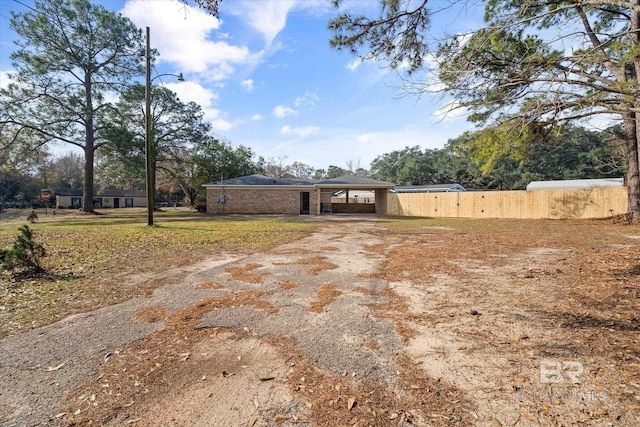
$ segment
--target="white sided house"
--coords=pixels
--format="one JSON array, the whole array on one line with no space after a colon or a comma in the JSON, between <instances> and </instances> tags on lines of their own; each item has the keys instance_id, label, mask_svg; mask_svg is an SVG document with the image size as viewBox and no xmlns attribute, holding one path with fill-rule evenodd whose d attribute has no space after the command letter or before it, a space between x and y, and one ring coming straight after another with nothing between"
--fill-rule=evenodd
<instances>
[{"instance_id":1,"label":"white sided house","mask_svg":"<svg viewBox=\"0 0 640 427\"><path fill-rule=\"evenodd\" d=\"M147 199L145 191L137 191L125 190L107 189L96 194L93 199L93 208L114 208L137 207L147 207ZM84 204L83 195L83 189L60 188L55 190L56 209L79 209Z\"/></svg>"}]
</instances>

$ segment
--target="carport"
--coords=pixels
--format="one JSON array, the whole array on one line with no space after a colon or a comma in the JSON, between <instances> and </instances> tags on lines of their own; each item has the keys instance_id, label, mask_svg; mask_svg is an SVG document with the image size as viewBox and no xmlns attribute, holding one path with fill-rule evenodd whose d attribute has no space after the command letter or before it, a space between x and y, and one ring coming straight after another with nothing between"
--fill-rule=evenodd
<instances>
[{"instance_id":1,"label":"carport","mask_svg":"<svg viewBox=\"0 0 640 427\"><path fill-rule=\"evenodd\" d=\"M344 176L336 178L316 181L314 186L320 190L320 207L319 211L321 214L334 213L373 213L385 215L387 213L388 197L389 191L394 185L393 183L357 176ZM362 203L356 203L350 202L349 191L362 191L369 190L374 192L374 200L373 209ZM331 196L338 191L343 191L346 193L345 204L340 204L332 203Z\"/></svg>"}]
</instances>

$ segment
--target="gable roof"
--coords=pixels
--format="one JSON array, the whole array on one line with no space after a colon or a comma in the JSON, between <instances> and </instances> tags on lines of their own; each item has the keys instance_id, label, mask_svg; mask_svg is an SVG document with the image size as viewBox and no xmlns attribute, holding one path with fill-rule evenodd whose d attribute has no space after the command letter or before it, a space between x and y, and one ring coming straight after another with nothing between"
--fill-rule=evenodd
<instances>
[{"instance_id":1,"label":"gable roof","mask_svg":"<svg viewBox=\"0 0 640 427\"><path fill-rule=\"evenodd\" d=\"M258 174L250 175L211 183L203 184L204 187L248 187L300 187L333 188L341 188L345 187L354 188L363 188L367 189L376 188L391 188L394 184L386 182L355 176L346 176L325 180L315 180L299 178L273 178Z\"/></svg>"},{"instance_id":2,"label":"gable roof","mask_svg":"<svg viewBox=\"0 0 640 427\"><path fill-rule=\"evenodd\" d=\"M313 186L315 181L309 179L293 178L275 178L269 177L259 174L250 175L211 183L204 184L205 187L232 186Z\"/></svg>"},{"instance_id":3,"label":"gable roof","mask_svg":"<svg viewBox=\"0 0 640 427\"><path fill-rule=\"evenodd\" d=\"M54 192L56 196L83 196L83 189L67 188L59 188L54 190Z\"/></svg>"},{"instance_id":4,"label":"gable roof","mask_svg":"<svg viewBox=\"0 0 640 427\"><path fill-rule=\"evenodd\" d=\"M144 191L128 190L110 189L106 189L95 193L94 197L98 198L103 197L146 197L146 192ZM59 188L54 191L56 196L64 196L83 197L83 189L71 188Z\"/></svg>"},{"instance_id":5,"label":"gable roof","mask_svg":"<svg viewBox=\"0 0 640 427\"><path fill-rule=\"evenodd\" d=\"M326 180L320 180L316 182L316 187L323 188L334 188L343 186L351 188L364 188L368 189L375 188L390 188L395 185L392 183L359 176L348 175Z\"/></svg>"}]
</instances>

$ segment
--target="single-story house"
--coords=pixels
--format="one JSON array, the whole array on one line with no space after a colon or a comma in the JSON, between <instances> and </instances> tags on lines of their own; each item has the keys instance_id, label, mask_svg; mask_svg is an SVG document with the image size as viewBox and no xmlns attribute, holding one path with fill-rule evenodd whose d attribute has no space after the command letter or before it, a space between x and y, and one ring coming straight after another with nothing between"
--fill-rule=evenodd
<instances>
[{"instance_id":1,"label":"single-story house","mask_svg":"<svg viewBox=\"0 0 640 427\"><path fill-rule=\"evenodd\" d=\"M606 178L604 179L588 179L566 180L534 181L530 182L526 187L526 190L544 190L567 189L586 189L595 188L616 187L620 187L624 186L624 178Z\"/></svg>"},{"instance_id":2,"label":"single-story house","mask_svg":"<svg viewBox=\"0 0 640 427\"><path fill-rule=\"evenodd\" d=\"M391 192L398 193L421 193L444 192L458 192L467 191L464 187L459 184L455 183L449 184L424 185L406 186L394 186L391 190Z\"/></svg>"},{"instance_id":3,"label":"single-story house","mask_svg":"<svg viewBox=\"0 0 640 427\"><path fill-rule=\"evenodd\" d=\"M387 182L355 176L347 176L324 180L318 180L291 178L274 178L256 174L202 185L206 188L207 200L207 212L214 214L302 214L317 215L334 212L335 205L331 201L331 197L337 192L343 190L346 194L346 200L349 200L348 191L353 190L359 191L371 190L375 196L375 203L367 205L363 204L341 203L349 207L337 210L341 212L387 214L387 195L393 184Z\"/></svg>"},{"instance_id":4,"label":"single-story house","mask_svg":"<svg viewBox=\"0 0 640 427\"><path fill-rule=\"evenodd\" d=\"M96 194L93 199L93 204L94 208L112 208L135 207L147 207L147 196L145 191L120 190L112 189L107 189ZM60 188L55 190L56 208L61 209L69 208L72 209L79 209L83 204L83 189Z\"/></svg>"}]
</instances>

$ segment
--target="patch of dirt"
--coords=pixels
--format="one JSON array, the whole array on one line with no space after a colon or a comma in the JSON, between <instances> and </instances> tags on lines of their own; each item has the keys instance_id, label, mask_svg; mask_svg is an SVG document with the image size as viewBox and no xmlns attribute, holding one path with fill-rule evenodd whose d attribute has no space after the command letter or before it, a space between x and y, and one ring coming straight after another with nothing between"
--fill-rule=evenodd
<instances>
[{"instance_id":1,"label":"patch of dirt","mask_svg":"<svg viewBox=\"0 0 640 427\"><path fill-rule=\"evenodd\" d=\"M253 273L253 271L264 266L260 264L253 263L248 265L237 267L230 267L226 270L231 276L231 280L238 280L249 283L259 283L262 281L262 277L265 273Z\"/></svg>"},{"instance_id":2,"label":"patch of dirt","mask_svg":"<svg viewBox=\"0 0 640 427\"><path fill-rule=\"evenodd\" d=\"M209 281L208 282L204 282L197 285L198 288L205 289L214 289L212 290L220 289L224 289L224 286L218 283Z\"/></svg>"},{"instance_id":3,"label":"patch of dirt","mask_svg":"<svg viewBox=\"0 0 640 427\"><path fill-rule=\"evenodd\" d=\"M288 289L292 289L298 287L299 285L299 284L291 282L282 282L284 283L280 283L279 287L284 290Z\"/></svg>"},{"instance_id":4,"label":"patch of dirt","mask_svg":"<svg viewBox=\"0 0 640 427\"><path fill-rule=\"evenodd\" d=\"M169 312L163 308L158 306L146 306L139 308L136 312L136 318L139 322L148 323L154 323L165 319L169 316Z\"/></svg>"},{"instance_id":5,"label":"patch of dirt","mask_svg":"<svg viewBox=\"0 0 640 427\"><path fill-rule=\"evenodd\" d=\"M338 265L327 260L327 258L323 256L313 256L315 257L301 259L295 262L298 264L311 266L307 271L308 274L313 275L317 275L321 271L325 270L329 270L338 268Z\"/></svg>"},{"instance_id":6,"label":"patch of dirt","mask_svg":"<svg viewBox=\"0 0 640 427\"><path fill-rule=\"evenodd\" d=\"M41 345L23 361L26 344L7 340L0 342L0 420L2 424L185 426L481 426L640 425L640 253L637 228L603 221L380 221L350 219L328 223L313 235L269 251L191 268L186 276L136 303L136 310L114 307L113 318L129 317L132 326L148 328L117 350L107 352L89 338L89 332L69 322L41 330L43 336L66 330L65 349L87 351L86 364L97 363L96 375L83 374L67 385L52 388L39 402L51 411L46 419L26 412L27 381L16 382L16 378L32 378L31 387L50 384L54 375L75 376L74 370L56 369L65 359L47 359Z\"/></svg>"},{"instance_id":7,"label":"patch of dirt","mask_svg":"<svg viewBox=\"0 0 640 427\"><path fill-rule=\"evenodd\" d=\"M390 281L389 291L405 302L389 305L393 298L376 308L413 333L403 335L408 341L407 353L419 361L429 376L441 377L477 402L479 419L502 425L636 425L640 414L640 319L637 314L640 307L640 277L634 269L640 259L638 246L616 245L608 240L615 234L623 242L622 230L603 223L587 222L581 224L571 223L571 235L554 233L542 234L538 222L530 230L509 230L509 239L499 232L447 235L446 240L411 238L388 254L386 265L376 276ZM606 242L594 241L597 235L606 236ZM568 240L563 243L558 239L563 235Z\"/></svg>"},{"instance_id":8,"label":"patch of dirt","mask_svg":"<svg viewBox=\"0 0 640 427\"><path fill-rule=\"evenodd\" d=\"M334 284L325 284L319 291L317 296L317 300L313 301L310 306L310 311L318 313L322 312L326 306L327 306L343 293L338 290Z\"/></svg>"}]
</instances>

